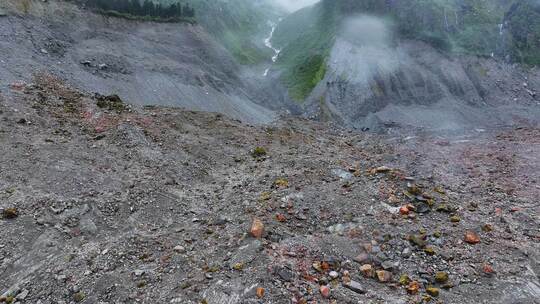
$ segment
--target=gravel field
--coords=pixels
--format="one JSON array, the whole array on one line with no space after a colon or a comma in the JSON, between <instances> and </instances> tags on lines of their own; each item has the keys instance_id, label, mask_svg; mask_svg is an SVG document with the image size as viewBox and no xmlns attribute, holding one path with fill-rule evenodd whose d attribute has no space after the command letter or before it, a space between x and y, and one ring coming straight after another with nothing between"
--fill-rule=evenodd
<instances>
[{"instance_id":1,"label":"gravel field","mask_svg":"<svg viewBox=\"0 0 540 304\"><path fill-rule=\"evenodd\" d=\"M286 116L268 126L251 126L215 113L194 112L164 107L141 107L125 104L119 97L96 95L75 90L54 76L39 73L32 81L13 83L0 97L0 302L13 303L416 303L540 303L540 205L540 127L528 123L505 129L472 131L468 134L445 136L429 133L381 135L352 132L335 126Z\"/></svg>"}]
</instances>

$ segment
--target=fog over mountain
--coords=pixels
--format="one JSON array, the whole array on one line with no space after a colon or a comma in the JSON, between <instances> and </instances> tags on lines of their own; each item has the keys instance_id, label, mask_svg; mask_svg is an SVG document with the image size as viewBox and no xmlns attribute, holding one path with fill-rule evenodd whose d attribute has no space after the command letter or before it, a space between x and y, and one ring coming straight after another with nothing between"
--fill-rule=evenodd
<instances>
[{"instance_id":1,"label":"fog over mountain","mask_svg":"<svg viewBox=\"0 0 540 304\"><path fill-rule=\"evenodd\" d=\"M307 6L312 5L318 2L320 0L269 0L269 1L278 5L284 8L289 12L293 12Z\"/></svg>"}]
</instances>

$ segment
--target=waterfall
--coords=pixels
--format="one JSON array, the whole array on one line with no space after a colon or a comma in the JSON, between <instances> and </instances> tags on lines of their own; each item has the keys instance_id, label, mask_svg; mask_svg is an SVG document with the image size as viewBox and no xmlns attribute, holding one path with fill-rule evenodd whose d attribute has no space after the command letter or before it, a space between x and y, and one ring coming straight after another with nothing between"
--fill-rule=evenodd
<instances>
[{"instance_id":1,"label":"waterfall","mask_svg":"<svg viewBox=\"0 0 540 304\"><path fill-rule=\"evenodd\" d=\"M498 38L496 44L496 50L493 55L493 58L496 55L502 58L506 58L507 54L507 35L505 35L505 31L507 30L507 21L503 19L502 23L498 24L498 29L499 33Z\"/></svg>"},{"instance_id":2,"label":"waterfall","mask_svg":"<svg viewBox=\"0 0 540 304\"><path fill-rule=\"evenodd\" d=\"M281 51L281 50L276 48L273 46L271 41L273 37L276 28L278 24L282 19L283 18L279 18L278 23L270 21L269 22L270 27L271 25L271 30L268 36L264 41L264 45L272 50L273 50L274 54L271 59L274 64L277 60ZM270 67L264 71L264 72L263 76L267 76L270 69Z\"/></svg>"}]
</instances>

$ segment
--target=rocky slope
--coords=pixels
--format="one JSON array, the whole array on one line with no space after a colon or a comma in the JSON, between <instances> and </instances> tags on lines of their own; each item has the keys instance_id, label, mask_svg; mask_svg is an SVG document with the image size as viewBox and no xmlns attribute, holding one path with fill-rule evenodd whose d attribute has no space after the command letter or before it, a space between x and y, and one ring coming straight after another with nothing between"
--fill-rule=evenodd
<instances>
[{"instance_id":1,"label":"rocky slope","mask_svg":"<svg viewBox=\"0 0 540 304\"><path fill-rule=\"evenodd\" d=\"M478 131L459 137L425 135L393 137L354 132L297 118L288 118L269 126L251 127L218 114L189 112L171 108L129 106L114 96L96 96L75 90L55 76L40 74L29 84L16 83L0 95L0 278L0 303L158 303L419 303L423 302L466 303L539 303L540 295L540 221L539 214L540 128L522 122L519 128Z\"/></svg>"},{"instance_id":2,"label":"rocky slope","mask_svg":"<svg viewBox=\"0 0 540 304\"><path fill-rule=\"evenodd\" d=\"M511 6L504 1L364 1L342 0L338 1L322 1L318 4L295 13L284 20L277 28L274 41L282 51L274 72L288 88L289 96L301 103L309 117L337 121L347 126L362 129L385 129L389 126L451 131L500 125L511 125L517 119L537 119L538 113L540 74L537 68L514 64L518 62L534 64L538 29L534 0Z\"/></svg>"},{"instance_id":3,"label":"rocky slope","mask_svg":"<svg viewBox=\"0 0 540 304\"><path fill-rule=\"evenodd\" d=\"M0 52L6 55L0 63L0 77L4 89L13 81L27 80L31 71L45 71L54 73L80 88L105 94L118 94L130 103L172 105L197 110L216 111L249 122L268 122L274 118L275 114L254 102L255 91L241 76L241 68L227 50L201 26L130 21L93 14L65 1L26 1L27 7L18 2L10 0L0 3L9 15L0 17L0 27L4 29L0 43Z\"/></svg>"},{"instance_id":4,"label":"rocky slope","mask_svg":"<svg viewBox=\"0 0 540 304\"><path fill-rule=\"evenodd\" d=\"M266 78L254 67L239 66L235 48L216 38L210 27L136 22L95 15L63 1L1 1L0 7L0 52L6 56L0 63L0 303L194 303L217 304L228 303L540 303L540 184L539 71L496 59L442 51L430 39L399 36L389 23L376 17L345 18L333 27L308 22L312 16L301 10L298 20L284 19L284 25L305 24L298 31L276 36L276 47L284 47L282 61L275 64ZM297 41L288 54L298 52L306 41L311 45L298 72L312 87L304 104L291 102L282 73L300 57L288 57L285 44L290 38ZM505 17L502 38L524 25L516 23L525 6L516 6ZM521 55L530 57L535 35L519 37ZM274 121L275 111L283 107L316 119L320 122L285 115ZM318 5L317 15L325 20L336 20L337 12ZM353 11L357 5L382 1L338 1ZM385 134L358 132L352 129L375 130ZM433 1L437 8L447 1ZM428 25L433 19L419 18Z\"/></svg>"},{"instance_id":5,"label":"rocky slope","mask_svg":"<svg viewBox=\"0 0 540 304\"><path fill-rule=\"evenodd\" d=\"M403 41L394 46L383 42L367 46L344 36L337 38L330 55L326 74L307 100L306 106L315 118L341 121L345 125L360 129L368 128L372 130L383 131L390 127L406 130L421 128L436 131L459 131L515 124L519 120L530 120L538 122L540 115L540 99L538 89L540 85L540 73L488 59L465 57L457 58L447 57L425 43L414 41Z\"/></svg>"},{"instance_id":6,"label":"rocky slope","mask_svg":"<svg viewBox=\"0 0 540 304\"><path fill-rule=\"evenodd\" d=\"M411 1L389 3L377 0L360 2L351 0L325 1L294 13L280 22L272 39L274 47L281 50L276 64L270 59L274 51L264 45L269 20L277 21L282 11L271 8L266 1L247 3L243 0L213 2L202 0L193 3L199 13L199 25L144 23L97 15L65 1L8 0L0 4L8 14L0 18L0 24L4 29L0 49L9 60L0 61L0 76L4 88L13 81L28 80L31 71L45 71L55 73L80 89L105 94L117 94L130 103L180 106L188 109L219 112L250 123L267 123L276 118L278 112L287 112L319 120L329 120L350 128L380 131L399 128L401 132L417 128L451 132L513 124L520 120L536 120L540 117L539 98L540 70L512 62L533 62L536 48L536 9L528 4L510 6L507 2L477 2L458 11L459 1L436 1L429 4ZM450 15L455 16L449 24L441 22ZM432 35L425 31L434 28Z\"/></svg>"}]
</instances>

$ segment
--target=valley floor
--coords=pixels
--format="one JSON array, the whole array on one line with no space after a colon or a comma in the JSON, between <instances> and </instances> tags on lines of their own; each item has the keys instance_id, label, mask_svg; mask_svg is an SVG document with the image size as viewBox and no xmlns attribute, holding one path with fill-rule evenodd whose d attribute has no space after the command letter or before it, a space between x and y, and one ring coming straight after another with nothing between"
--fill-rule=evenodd
<instances>
[{"instance_id":1,"label":"valley floor","mask_svg":"<svg viewBox=\"0 0 540 304\"><path fill-rule=\"evenodd\" d=\"M193 112L163 107L131 107L112 97L90 95L73 90L54 77L40 74L31 84L15 83L0 96L0 213L0 302L23 303L359 303L540 303L540 182L540 128L526 124L510 129L471 131L471 135L447 137L427 134L384 136L350 131L302 119L285 117L272 125L252 127L213 113Z\"/></svg>"}]
</instances>

